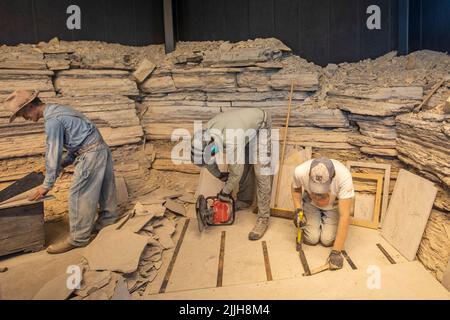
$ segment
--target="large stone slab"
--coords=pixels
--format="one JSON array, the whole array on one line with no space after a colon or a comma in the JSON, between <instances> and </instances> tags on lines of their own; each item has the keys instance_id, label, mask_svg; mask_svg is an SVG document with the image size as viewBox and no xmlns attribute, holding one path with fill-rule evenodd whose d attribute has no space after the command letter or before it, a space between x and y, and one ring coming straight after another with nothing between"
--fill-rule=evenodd
<instances>
[{"instance_id":1,"label":"large stone slab","mask_svg":"<svg viewBox=\"0 0 450 320\"><path fill-rule=\"evenodd\" d=\"M398 174L396 183L390 201L382 227L381 235L395 247L404 257L410 261L414 260L417 251L436 196L437 190L433 183L423 178L413 174L401 168Z\"/></svg>"}]
</instances>

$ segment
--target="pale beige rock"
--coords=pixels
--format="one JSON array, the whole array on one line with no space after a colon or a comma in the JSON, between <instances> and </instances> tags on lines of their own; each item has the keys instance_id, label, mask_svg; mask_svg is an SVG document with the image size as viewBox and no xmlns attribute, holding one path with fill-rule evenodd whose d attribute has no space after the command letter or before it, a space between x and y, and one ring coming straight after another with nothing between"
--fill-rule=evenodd
<instances>
[{"instance_id":1,"label":"pale beige rock","mask_svg":"<svg viewBox=\"0 0 450 320\"><path fill-rule=\"evenodd\" d=\"M171 211L177 214L184 216L186 216L186 208L181 204L169 199L164 204L165 207Z\"/></svg>"},{"instance_id":2,"label":"pale beige rock","mask_svg":"<svg viewBox=\"0 0 450 320\"><path fill-rule=\"evenodd\" d=\"M220 91L218 92L234 91L236 86L236 78L234 74L230 73L226 73L222 74L218 73L207 73L203 74L196 75L184 74L173 74L173 80L176 88L182 90L201 90L206 92L211 91Z\"/></svg>"},{"instance_id":3,"label":"pale beige rock","mask_svg":"<svg viewBox=\"0 0 450 320\"><path fill-rule=\"evenodd\" d=\"M83 279L81 283L81 287L75 291L75 294L82 297L86 297L95 291L107 285L111 280L111 272L107 271L102 271L100 272L88 270L83 275Z\"/></svg>"},{"instance_id":4,"label":"pale beige rock","mask_svg":"<svg viewBox=\"0 0 450 320\"><path fill-rule=\"evenodd\" d=\"M91 270L103 270L116 271L125 273L129 273L133 272L137 269L141 253L147 244L147 238L136 234L132 231L126 230L102 230L93 241L85 249L83 253L84 256L88 261Z\"/></svg>"},{"instance_id":5,"label":"pale beige rock","mask_svg":"<svg viewBox=\"0 0 450 320\"><path fill-rule=\"evenodd\" d=\"M71 288L67 286L68 279L70 275L65 272L46 283L36 294L33 298L33 300L65 300L71 295L75 288Z\"/></svg>"},{"instance_id":6,"label":"pale beige rock","mask_svg":"<svg viewBox=\"0 0 450 320\"><path fill-rule=\"evenodd\" d=\"M147 59L143 59L136 70L134 71L132 75L137 82L140 83L144 82L147 77L152 73L156 66L155 64Z\"/></svg>"},{"instance_id":7,"label":"pale beige rock","mask_svg":"<svg viewBox=\"0 0 450 320\"><path fill-rule=\"evenodd\" d=\"M319 83L317 74L308 73L290 74L283 74L277 73L272 75L270 79L270 86L275 89L278 90L282 89L286 90L290 90L291 84L293 81L294 85L294 90L299 91L314 91L318 90Z\"/></svg>"},{"instance_id":8,"label":"pale beige rock","mask_svg":"<svg viewBox=\"0 0 450 320\"><path fill-rule=\"evenodd\" d=\"M362 115L377 116L391 116L403 113L412 111L416 103L410 102L395 103L382 101L383 102L374 101L353 99L347 98L335 98L330 97L329 101L330 105L334 106L343 110L353 113Z\"/></svg>"},{"instance_id":9,"label":"pale beige rock","mask_svg":"<svg viewBox=\"0 0 450 320\"><path fill-rule=\"evenodd\" d=\"M437 191L432 182L402 169L399 172L397 179L384 220L381 233L383 237L393 245L404 257L410 261L414 260L427 222L436 196Z\"/></svg>"},{"instance_id":10,"label":"pale beige rock","mask_svg":"<svg viewBox=\"0 0 450 320\"><path fill-rule=\"evenodd\" d=\"M417 257L424 266L440 281L444 280L447 264L450 257L450 234L446 231L450 231L450 218L447 212L441 212L443 211L433 209L431 213L417 253Z\"/></svg>"}]
</instances>

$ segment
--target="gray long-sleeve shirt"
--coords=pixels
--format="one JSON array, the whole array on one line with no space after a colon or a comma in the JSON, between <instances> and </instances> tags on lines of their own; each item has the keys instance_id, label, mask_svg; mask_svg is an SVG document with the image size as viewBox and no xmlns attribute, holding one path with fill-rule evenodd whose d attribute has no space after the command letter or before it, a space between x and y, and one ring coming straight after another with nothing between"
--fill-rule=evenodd
<instances>
[{"instance_id":1,"label":"gray long-sleeve shirt","mask_svg":"<svg viewBox=\"0 0 450 320\"><path fill-rule=\"evenodd\" d=\"M241 178L244 170L245 160L245 147L251 140L255 138L258 130L263 122L265 117L265 113L262 109L254 108L247 108L236 110L228 111L218 114L208 121L206 126L215 142L217 144L222 146L224 151L227 155L227 160L230 152L235 155L234 160L241 160L228 163L229 176L222 191L228 194L238 187ZM207 169L216 177L220 177L220 171L215 161L213 164L207 166ZM244 148L239 148L237 144L234 142L233 135L244 141ZM228 129L236 130L238 131L231 131Z\"/></svg>"}]
</instances>

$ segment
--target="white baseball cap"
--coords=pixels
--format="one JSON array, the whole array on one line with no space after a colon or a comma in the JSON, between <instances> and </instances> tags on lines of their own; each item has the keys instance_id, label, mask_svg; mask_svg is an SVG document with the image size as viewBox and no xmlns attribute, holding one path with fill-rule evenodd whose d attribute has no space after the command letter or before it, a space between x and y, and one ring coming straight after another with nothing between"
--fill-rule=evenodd
<instances>
[{"instance_id":1,"label":"white baseball cap","mask_svg":"<svg viewBox=\"0 0 450 320\"><path fill-rule=\"evenodd\" d=\"M319 194L324 194L329 192L332 180L335 174L335 169L333 164L331 160L325 157L323 157L314 159L311 163L309 178L309 188L311 192Z\"/></svg>"}]
</instances>

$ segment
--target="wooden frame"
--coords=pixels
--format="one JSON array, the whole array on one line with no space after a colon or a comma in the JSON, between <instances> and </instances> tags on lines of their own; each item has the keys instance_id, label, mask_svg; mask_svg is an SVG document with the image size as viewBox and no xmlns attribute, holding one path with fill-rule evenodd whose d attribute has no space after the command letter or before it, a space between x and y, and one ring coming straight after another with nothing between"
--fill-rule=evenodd
<instances>
[{"instance_id":1,"label":"wooden frame","mask_svg":"<svg viewBox=\"0 0 450 320\"><path fill-rule=\"evenodd\" d=\"M380 212L381 206L382 187L383 181L383 174L374 174L356 173L352 173L352 177L363 180L371 180L376 181L376 189L375 200L374 211L372 217L372 221L355 219L352 216L350 219L350 224L358 226L370 228L374 229L378 229L379 225ZM355 201L353 204L354 205Z\"/></svg>"},{"instance_id":2,"label":"wooden frame","mask_svg":"<svg viewBox=\"0 0 450 320\"><path fill-rule=\"evenodd\" d=\"M384 176L383 187L382 200L381 215L381 219L380 223L383 224L385 215L386 215L388 205L390 182L391 168L390 164L371 163L352 161L346 161L346 166L350 171L352 167L357 167L373 169L380 169L384 170Z\"/></svg>"}]
</instances>

